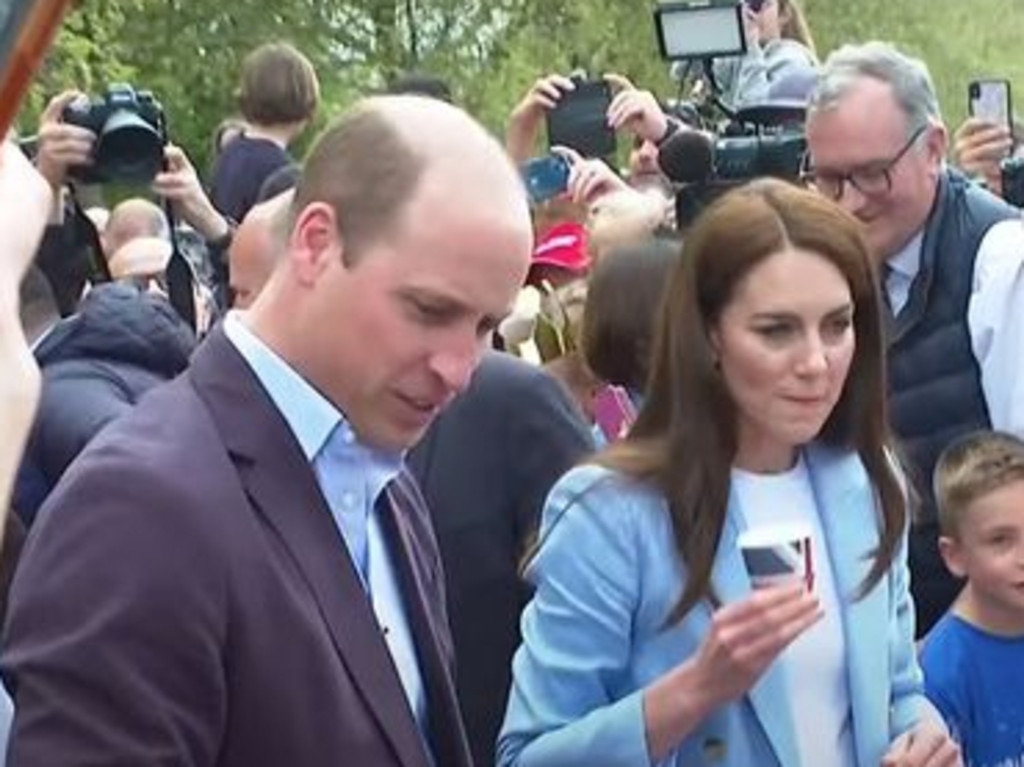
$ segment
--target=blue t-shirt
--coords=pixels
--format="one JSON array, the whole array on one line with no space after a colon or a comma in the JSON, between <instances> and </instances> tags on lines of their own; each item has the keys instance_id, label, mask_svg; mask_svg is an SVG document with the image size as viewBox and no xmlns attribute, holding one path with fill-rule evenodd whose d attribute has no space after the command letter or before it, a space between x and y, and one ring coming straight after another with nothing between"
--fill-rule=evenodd
<instances>
[{"instance_id":1,"label":"blue t-shirt","mask_svg":"<svg viewBox=\"0 0 1024 767\"><path fill-rule=\"evenodd\" d=\"M926 694L942 714L962 749L967 767L1024 767L1024 637L1006 638L989 634L950 613L943 617L928 636L921 654L921 664L924 672Z\"/></svg>"}]
</instances>

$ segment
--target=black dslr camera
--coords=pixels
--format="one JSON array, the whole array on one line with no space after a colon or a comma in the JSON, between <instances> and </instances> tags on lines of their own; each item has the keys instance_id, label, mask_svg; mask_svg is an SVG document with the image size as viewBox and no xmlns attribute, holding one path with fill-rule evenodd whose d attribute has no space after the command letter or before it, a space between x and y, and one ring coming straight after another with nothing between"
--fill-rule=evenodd
<instances>
[{"instance_id":1,"label":"black dslr camera","mask_svg":"<svg viewBox=\"0 0 1024 767\"><path fill-rule=\"evenodd\" d=\"M1016 207L1024 208L1024 157L1011 157L1003 160L1000 166L1001 174L1002 195L1005 200Z\"/></svg>"},{"instance_id":2,"label":"black dslr camera","mask_svg":"<svg viewBox=\"0 0 1024 767\"><path fill-rule=\"evenodd\" d=\"M166 133L165 115L160 104L149 91L135 91L129 84L110 84L103 97L96 101L74 101L63 112L63 121L92 130L96 135L91 164L69 168L69 175L83 183L122 182L148 184L162 168Z\"/></svg>"}]
</instances>

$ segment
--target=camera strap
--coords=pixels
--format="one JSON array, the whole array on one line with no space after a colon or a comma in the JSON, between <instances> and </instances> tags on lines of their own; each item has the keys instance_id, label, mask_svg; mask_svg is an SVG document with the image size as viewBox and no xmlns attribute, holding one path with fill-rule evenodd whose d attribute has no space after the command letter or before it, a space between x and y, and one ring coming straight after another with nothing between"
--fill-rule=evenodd
<instances>
[{"instance_id":1,"label":"camera strap","mask_svg":"<svg viewBox=\"0 0 1024 767\"><path fill-rule=\"evenodd\" d=\"M107 260L95 226L82 207L76 193L74 185L66 185L67 193L67 198L70 202L71 212L74 218L74 225L77 235L84 243L90 252L89 263L89 282L93 285L111 282L112 278Z\"/></svg>"},{"instance_id":2,"label":"camera strap","mask_svg":"<svg viewBox=\"0 0 1024 767\"><path fill-rule=\"evenodd\" d=\"M180 247L175 219L170 201L165 198L163 206L168 225L171 253L166 269L166 275L168 299L179 315L192 328L197 331L194 286L195 277L192 268Z\"/></svg>"}]
</instances>

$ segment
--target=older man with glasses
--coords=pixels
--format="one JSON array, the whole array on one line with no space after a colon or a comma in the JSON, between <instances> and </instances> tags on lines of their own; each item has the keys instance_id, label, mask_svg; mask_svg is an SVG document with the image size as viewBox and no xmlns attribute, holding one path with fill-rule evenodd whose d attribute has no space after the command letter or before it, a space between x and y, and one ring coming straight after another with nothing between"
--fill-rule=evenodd
<instances>
[{"instance_id":1,"label":"older man with glasses","mask_svg":"<svg viewBox=\"0 0 1024 767\"><path fill-rule=\"evenodd\" d=\"M969 181L945 163L948 141L931 77L924 63L905 55L889 45L878 42L838 49L825 63L807 117L807 181L859 218L877 259L889 310L889 373L891 421L909 460L908 472L920 495L923 508L910 539L910 563L919 634L923 636L955 599L960 586L945 569L938 555L936 519L930 481L938 453L963 433L993 427L1024 435L1024 229L1020 212Z\"/></svg>"}]
</instances>

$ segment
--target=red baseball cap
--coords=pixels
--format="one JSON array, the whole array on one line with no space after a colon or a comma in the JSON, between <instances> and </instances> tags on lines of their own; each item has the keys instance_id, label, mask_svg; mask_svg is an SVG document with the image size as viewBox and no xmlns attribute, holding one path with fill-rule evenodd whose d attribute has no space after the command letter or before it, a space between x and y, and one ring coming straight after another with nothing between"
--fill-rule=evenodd
<instances>
[{"instance_id":1,"label":"red baseball cap","mask_svg":"<svg viewBox=\"0 0 1024 767\"><path fill-rule=\"evenodd\" d=\"M532 255L531 267L544 265L557 267L578 274L586 272L590 265L590 259L587 252L587 234L584 226L574 222L566 222L553 227L537 242Z\"/></svg>"}]
</instances>

